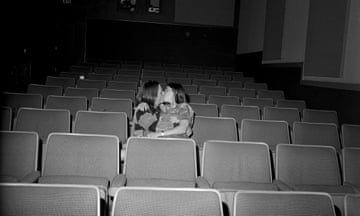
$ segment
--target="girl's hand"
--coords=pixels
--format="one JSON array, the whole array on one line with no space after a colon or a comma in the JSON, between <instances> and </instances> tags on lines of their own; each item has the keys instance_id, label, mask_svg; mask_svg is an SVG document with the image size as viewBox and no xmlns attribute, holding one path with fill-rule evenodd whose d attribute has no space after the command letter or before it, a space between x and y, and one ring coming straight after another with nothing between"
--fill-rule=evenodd
<instances>
[{"instance_id":1,"label":"girl's hand","mask_svg":"<svg viewBox=\"0 0 360 216\"><path fill-rule=\"evenodd\" d=\"M139 104L138 105L135 109L137 112L137 110L144 111L145 111L149 109L149 105L146 103L143 102Z\"/></svg>"},{"instance_id":2,"label":"girl's hand","mask_svg":"<svg viewBox=\"0 0 360 216\"><path fill-rule=\"evenodd\" d=\"M160 134L155 132L150 132L152 133L148 133L147 136L148 137L152 138L156 138L160 136Z\"/></svg>"}]
</instances>

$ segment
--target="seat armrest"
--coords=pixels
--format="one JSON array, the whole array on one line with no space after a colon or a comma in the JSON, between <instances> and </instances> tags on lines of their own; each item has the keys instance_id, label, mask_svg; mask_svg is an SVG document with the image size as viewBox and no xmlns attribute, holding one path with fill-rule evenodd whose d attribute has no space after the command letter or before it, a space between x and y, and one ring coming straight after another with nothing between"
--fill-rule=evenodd
<instances>
[{"instance_id":1,"label":"seat armrest","mask_svg":"<svg viewBox=\"0 0 360 216\"><path fill-rule=\"evenodd\" d=\"M112 198L115 194L117 189L121 187L124 187L126 184L126 176L122 174L118 174L120 175L115 176L112 180L110 184L109 193L109 194Z\"/></svg>"},{"instance_id":2,"label":"seat armrest","mask_svg":"<svg viewBox=\"0 0 360 216\"><path fill-rule=\"evenodd\" d=\"M198 178L197 176L196 183L196 184L198 188L211 188L210 184L209 183L203 176L199 176Z\"/></svg>"},{"instance_id":3,"label":"seat armrest","mask_svg":"<svg viewBox=\"0 0 360 216\"><path fill-rule=\"evenodd\" d=\"M40 171L32 171L32 172L28 174L20 180L20 182L25 183L33 183L37 182L40 176Z\"/></svg>"},{"instance_id":4,"label":"seat armrest","mask_svg":"<svg viewBox=\"0 0 360 216\"><path fill-rule=\"evenodd\" d=\"M290 191L295 190L295 189L291 187L282 181L280 180L274 180L273 183L274 184L282 191Z\"/></svg>"}]
</instances>

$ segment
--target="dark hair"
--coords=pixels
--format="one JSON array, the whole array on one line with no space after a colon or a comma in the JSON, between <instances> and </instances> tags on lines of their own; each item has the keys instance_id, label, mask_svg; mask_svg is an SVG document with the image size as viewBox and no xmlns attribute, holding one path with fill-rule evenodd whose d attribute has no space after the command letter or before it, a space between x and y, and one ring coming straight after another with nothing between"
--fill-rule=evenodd
<instances>
[{"instance_id":1,"label":"dark hair","mask_svg":"<svg viewBox=\"0 0 360 216\"><path fill-rule=\"evenodd\" d=\"M150 80L143 84L143 85L141 90L137 96L138 104L142 102L144 102L148 104L151 108L154 108L155 101L158 95L159 82L151 80Z\"/></svg>"},{"instance_id":2,"label":"dark hair","mask_svg":"<svg viewBox=\"0 0 360 216\"><path fill-rule=\"evenodd\" d=\"M177 83L168 83L168 85L166 86L168 86L173 90L175 97L175 102L179 104L180 103L187 103L188 101L188 100L185 90L181 84Z\"/></svg>"}]
</instances>

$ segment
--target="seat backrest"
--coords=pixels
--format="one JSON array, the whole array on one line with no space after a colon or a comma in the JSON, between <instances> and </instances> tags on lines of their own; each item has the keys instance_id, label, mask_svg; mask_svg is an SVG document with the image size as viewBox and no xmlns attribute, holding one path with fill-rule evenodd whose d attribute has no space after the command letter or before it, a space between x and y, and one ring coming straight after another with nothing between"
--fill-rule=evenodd
<instances>
[{"instance_id":1,"label":"seat backrest","mask_svg":"<svg viewBox=\"0 0 360 216\"><path fill-rule=\"evenodd\" d=\"M122 112L107 112L85 111L78 111L75 120L73 132L76 133L94 134L113 135L117 136L121 143L125 143L128 135L128 122L126 113Z\"/></svg>"},{"instance_id":2,"label":"seat backrest","mask_svg":"<svg viewBox=\"0 0 360 216\"><path fill-rule=\"evenodd\" d=\"M117 73L117 69L116 65L112 65L114 66L106 67L99 67L99 66L94 68L94 72L97 74L108 74L113 75Z\"/></svg>"},{"instance_id":3,"label":"seat backrest","mask_svg":"<svg viewBox=\"0 0 360 216\"><path fill-rule=\"evenodd\" d=\"M68 87L75 87L75 78L65 77L59 77L51 76L47 76L45 84L47 85L54 86L61 86L63 89L64 90Z\"/></svg>"},{"instance_id":4,"label":"seat backrest","mask_svg":"<svg viewBox=\"0 0 360 216\"><path fill-rule=\"evenodd\" d=\"M301 185L340 185L341 183L340 172L336 152L334 148L330 146L314 146L290 144L281 144L277 145L276 154L276 178L284 182L290 186Z\"/></svg>"},{"instance_id":5,"label":"seat backrest","mask_svg":"<svg viewBox=\"0 0 360 216\"><path fill-rule=\"evenodd\" d=\"M212 186L215 182L244 182L267 183L272 183L271 165L268 145L264 143L236 142L211 140L205 142L204 146L202 162L202 174Z\"/></svg>"},{"instance_id":6,"label":"seat backrest","mask_svg":"<svg viewBox=\"0 0 360 216\"><path fill-rule=\"evenodd\" d=\"M41 109L43 105L43 98L41 94L31 94L19 93L3 92L1 95L0 103L1 101L2 105L11 107L11 108L13 112L13 116L16 117L18 112L19 108L24 107L33 108L37 108Z\"/></svg>"},{"instance_id":7,"label":"seat backrest","mask_svg":"<svg viewBox=\"0 0 360 216\"><path fill-rule=\"evenodd\" d=\"M190 103L190 105L194 111L196 116L203 116L214 117L218 117L218 108L216 104L212 104L198 103Z\"/></svg>"},{"instance_id":8,"label":"seat backrest","mask_svg":"<svg viewBox=\"0 0 360 216\"><path fill-rule=\"evenodd\" d=\"M99 93L98 94L98 89L94 88L77 88L69 87L65 90L64 95L65 96L83 96L87 98L88 104L90 103L93 97L97 97Z\"/></svg>"},{"instance_id":9,"label":"seat backrest","mask_svg":"<svg viewBox=\"0 0 360 216\"><path fill-rule=\"evenodd\" d=\"M213 86L215 87L217 82L216 80L202 79L193 79L192 85L193 83L193 85L202 86Z\"/></svg>"},{"instance_id":10,"label":"seat backrest","mask_svg":"<svg viewBox=\"0 0 360 216\"><path fill-rule=\"evenodd\" d=\"M99 190L96 186L82 185L68 185L46 184L0 184L0 191L2 198L0 202L1 210L2 215L21 215L25 216L40 215L68 215L91 216L100 216L100 197Z\"/></svg>"},{"instance_id":11,"label":"seat backrest","mask_svg":"<svg viewBox=\"0 0 360 216\"><path fill-rule=\"evenodd\" d=\"M342 154L343 164L342 162L343 168L343 176L344 182L353 184L360 188L360 175L359 171L360 165L360 148L358 147L347 147L342 149Z\"/></svg>"},{"instance_id":12,"label":"seat backrest","mask_svg":"<svg viewBox=\"0 0 360 216\"><path fill-rule=\"evenodd\" d=\"M91 111L110 112L125 112L127 116L131 121L132 118L132 113L133 109L132 102L130 99L122 99L106 98L96 97L92 99Z\"/></svg>"},{"instance_id":13,"label":"seat backrest","mask_svg":"<svg viewBox=\"0 0 360 216\"><path fill-rule=\"evenodd\" d=\"M240 139L241 141L256 142L263 142L268 144L271 150L275 150L277 144L283 143L290 144L290 137L289 130L287 122L283 121L258 120L243 119L241 127L241 134Z\"/></svg>"},{"instance_id":14,"label":"seat backrest","mask_svg":"<svg viewBox=\"0 0 360 216\"><path fill-rule=\"evenodd\" d=\"M257 91L262 90L267 90L268 88L268 87L267 83L263 83L249 82L245 82L244 84L244 88L249 89L256 89Z\"/></svg>"},{"instance_id":15,"label":"seat backrest","mask_svg":"<svg viewBox=\"0 0 360 216\"><path fill-rule=\"evenodd\" d=\"M75 72L91 72L92 70L92 66L82 65L71 65L70 70L70 71Z\"/></svg>"},{"instance_id":16,"label":"seat backrest","mask_svg":"<svg viewBox=\"0 0 360 216\"><path fill-rule=\"evenodd\" d=\"M87 98L84 96L57 96L50 95L47 99L47 104L45 105L45 109L64 109L69 110L71 115L71 119L74 120L76 115L77 111L82 110L87 110Z\"/></svg>"},{"instance_id":17,"label":"seat backrest","mask_svg":"<svg viewBox=\"0 0 360 216\"><path fill-rule=\"evenodd\" d=\"M35 132L6 131L5 131L0 131L0 156L1 160L0 167L0 175L13 177L18 180L24 177L28 174L38 169L38 147L39 141L38 134Z\"/></svg>"},{"instance_id":18,"label":"seat backrest","mask_svg":"<svg viewBox=\"0 0 360 216\"><path fill-rule=\"evenodd\" d=\"M335 216L334 204L330 195L326 193L312 192L293 192L288 191L284 192L274 191L239 191L235 194L234 207L234 216L270 215L308 215L331 216Z\"/></svg>"},{"instance_id":19,"label":"seat backrest","mask_svg":"<svg viewBox=\"0 0 360 216\"><path fill-rule=\"evenodd\" d=\"M80 88L95 88L99 90L97 91L101 91L104 88L106 88L106 80L99 80L83 79L79 79L77 82L77 87Z\"/></svg>"},{"instance_id":20,"label":"seat backrest","mask_svg":"<svg viewBox=\"0 0 360 216\"><path fill-rule=\"evenodd\" d=\"M208 103L212 104L216 104L220 109L224 104L231 105L239 105L240 103L239 97L235 96L225 96L213 95L209 95L208 102Z\"/></svg>"},{"instance_id":21,"label":"seat backrest","mask_svg":"<svg viewBox=\"0 0 360 216\"><path fill-rule=\"evenodd\" d=\"M103 89L101 92L100 96L105 98L109 98L126 99L131 99L133 103L134 101L135 103L135 91L133 90L123 90L107 89Z\"/></svg>"},{"instance_id":22,"label":"seat backrest","mask_svg":"<svg viewBox=\"0 0 360 216\"><path fill-rule=\"evenodd\" d=\"M136 92L138 88L137 83L138 82L130 82L114 81L109 81L107 87L107 88L111 89L124 90L132 90Z\"/></svg>"},{"instance_id":23,"label":"seat backrest","mask_svg":"<svg viewBox=\"0 0 360 216\"><path fill-rule=\"evenodd\" d=\"M193 129L193 134L192 138L196 141L197 145L202 146L205 141L210 140L218 140L237 141L238 137L236 123L235 119L231 118L224 118L197 116L195 118Z\"/></svg>"},{"instance_id":24,"label":"seat backrest","mask_svg":"<svg viewBox=\"0 0 360 216\"><path fill-rule=\"evenodd\" d=\"M346 194L344 200L344 212L345 216L356 216L360 215L360 207L359 209L360 203L360 195L358 194Z\"/></svg>"},{"instance_id":25,"label":"seat backrest","mask_svg":"<svg viewBox=\"0 0 360 216\"><path fill-rule=\"evenodd\" d=\"M188 94L190 103L204 104L206 103L206 99L205 95L201 94Z\"/></svg>"},{"instance_id":26,"label":"seat backrest","mask_svg":"<svg viewBox=\"0 0 360 216\"><path fill-rule=\"evenodd\" d=\"M168 188L124 187L119 189L116 193L112 210L112 216L124 216L147 215L151 216L170 215L174 216L195 215L202 215L223 216L220 193L215 190L209 189L195 189L173 188Z\"/></svg>"},{"instance_id":27,"label":"seat backrest","mask_svg":"<svg viewBox=\"0 0 360 216\"><path fill-rule=\"evenodd\" d=\"M303 111L306 107L306 102L303 100L289 100L283 99L279 99L276 101L276 105L277 107L288 108L297 108L301 114Z\"/></svg>"},{"instance_id":28,"label":"seat backrest","mask_svg":"<svg viewBox=\"0 0 360 216\"><path fill-rule=\"evenodd\" d=\"M263 90L258 90L258 98L269 98L273 99L274 103L275 102L279 99L285 99L285 96L284 91L280 90L265 90L261 89Z\"/></svg>"},{"instance_id":29,"label":"seat backrest","mask_svg":"<svg viewBox=\"0 0 360 216\"><path fill-rule=\"evenodd\" d=\"M67 78L72 78L76 80L76 81L82 77L85 77L87 74L87 72L60 72L60 77Z\"/></svg>"},{"instance_id":30,"label":"seat backrest","mask_svg":"<svg viewBox=\"0 0 360 216\"><path fill-rule=\"evenodd\" d=\"M75 134L65 133L51 133L49 136L43 161L44 163L42 169L42 176L61 175L85 176L98 177L103 177L110 180L119 174L119 141L116 136L106 135Z\"/></svg>"},{"instance_id":31,"label":"seat backrest","mask_svg":"<svg viewBox=\"0 0 360 216\"><path fill-rule=\"evenodd\" d=\"M241 88L243 87L243 83L240 81L219 81L218 84L218 86L223 86L227 88L227 89L234 88Z\"/></svg>"},{"instance_id":32,"label":"seat backrest","mask_svg":"<svg viewBox=\"0 0 360 216\"><path fill-rule=\"evenodd\" d=\"M264 107L268 106L270 107L274 106L273 103L273 99L269 98L249 98L245 97L244 99L243 97L242 105L249 106L258 106L260 110L261 114L263 111Z\"/></svg>"},{"instance_id":33,"label":"seat backrest","mask_svg":"<svg viewBox=\"0 0 360 216\"><path fill-rule=\"evenodd\" d=\"M321 123L333 123L339 126L338 123L338 119L337 112L332 110L320 110L308 109L304 109L303 112L303 117L302 121L304 122Z\"/></svg>"},{"instance_id":34,"label":"seat backrest","mask_svg":"<svg viewBox=\"0 0 360 216\"><path fill-rule=\"evenodd\" d=\"M182 78L186 75L185 74L181 73L178 74L181 74L181 77L175 77L168 73L167 74L167 82L170 83L179 83L183 85L191 85L192 81L190 78Z\"/></svg>"},{"instance_id":35,"label":"seat backrest","mask_svg":"<svg viewBox=\"0 0 360 216\"><path fill-rule=\"evenodd\" d=\"M191 83L191 79L187 78L183 78L186 77L187 74L183 72L166 71L165 72L165 77L166 75L168 82L170 78L171 79L183 79L190 81L190 85ZM179 83L181 82L177 82L176 81L174 82ZM173 82L171 80L169 81ZM184 84L183 82L182 84Z\"/></svg>"},{"instance_id":36,"label":"seat backrest","mask_svg":"<svg viewBox=\"0 0 360 216\"><path fill-rule=\"evenodd\" d=\"M210 78L209 74L197 73L188 73L188 78L195 80L209 80Z\"/></svg>"},{"instance_id":37,"label":"seat backrest","mask_svg":"<svg viewBox=\"0 0 360 216\"><path fill-rule=\"evenodd\" d=\"M189 94L198 94L198 86L193 84L194 85L183 85L183 89L184 88L186 93Z\"/></svg>"},{"instance_id":38,"label":"seat backrest","mask_svg":"<svg viewBox=\"0 0 360 216\"><path fill-rule=\"evenodd\" d=\"M140 75L127 75L129 74L124 75L120 73L121 74L118 74L114 75L113 80L115 81L130 82L134 82L138 83L140 79L139 76Z\"/></svg>"},{"instance_id":39,"label":"seat backrest","mask_svg":"<svg viewBox=\"0 0 360 216\"><path fill-rule=\"evenodd\" d=\"M342 143L343 147L360 147L360 125L357 125L343 124L341 128L342 136Z\"/></svg>"},{"instance_id":40,"label":"seat backrest","mask_svg":"<svg viewBox=\"0 0 360 216\"><path fill-rule=\"evenodd\" d=\"M38 133L40 141L43 143L47 140L48 135L53 132L70 132L70 110L60 110L50 109L48 110L44 109L26 108L20 108L17 118L15 122L14 129L16 131L33 131Z\"/></svg>"},{"instance_id":41,"label":"seat backrest","mask_svg":"<svg viewBox=\"0 0 360 216\"><path fill-rule=\"evenodd\" d=\"M207 96L211 95L215 95L226 96L226 87L214 86L200 86L199 89L199 93L202 94L203 94Z\"/></svg>"},{"instance_id":42,"label":"seat backrest","mask_svg":"<svg viewBox=\"0 0 360 216\"><path fill-rule=\"evenodd\" d=\"M299 121L300 121L300 112L295 108L289 108L269 107L264 107L263 121L264 120L273 120L286 121L291 128L292 128L294 122Z\"/></svg>"},{"instance_id":43,"label":"seat backrest","mask_svg":"<svg viewBox=\"0 0 360 216\"><path fill-rule=\"evenodd\" d=\"M234 78L233 76L233 81L239 81L244 82L242 83L249 82L254 83L255 82L255 78L253 77L247 77L235 76Z\"/></svg>"},{"instance_id":44,"label":"seat backrest","mask_svg":"<svg viewBox=\"0 0 360 216\"><path fill-rule=\"evenodd\" d=\"M167 82L166 77L162 76L154 76L146 75L148 76L144 76L141 78L141 82L144 83L149 81L152 80L158 81L160 83L165 83Z\"/></svg>"},{"instance_id":45,"label":"seat backrest","mask_svg":"<svg viewBox=\"0 0 360 216\"><path fill-rule=\"evenodd\" d=\"M212 74L210 77L211 80L224 81L231 81L232 77L228 75Z\"/></svg>"},{"instance_id":46,"label":"seat backrest","mask_svg":"<svg viewBox=\"0 0 360 216\"><path fill-rule=\"evenodd\" d=\"M104 81L102 80L109 81L113 79L113 75L111 74L102 74L94 73L91 73L87 74L86 78L89 80L97 80Z\"/></svg>"},{"instance_id":47,"label":"seat backrest","mask_svg":"<svg viewBox=\"0 0 360 216\"><path fill-rule=\"evenodd\" d=\"M195 182L196 176L197 176L196 161L195 142L191 139L160 138L155 138L131 137L128 139L124 171L127 179L160 179L173 180L190 181Z\"/></svg>"},{"instance_id":48,"label":"seat backrest","mask_svg":"<svg viewBox=\"0 0 360 216\"><path fill-rule=\"evenodd\" d=\"M220 116L223 117L227 117L234 118L236 121L238 125L238 127L241 127L241 123L243 119L249 119L260 120L260 111L258 107L256 106L252 106L232 105L223 105L221 109L221 113Z\"/></svg>"},{"instance_id":49,"label":"seat backrest","mask_svg":"<svg viewBox=\"0 0 360 216\"><path fill-rule=\"evenodd\" d=\"M256 96L256 91L255 89L251 89L235 88L230 88L229 91L229 96L238 96L241 101L243 100L243 98L247 97L251 98L255 98Z\"/></svg>"},{"instance_id":50,"label":"seat backrest","mask_svg":"<svg viewBox=\"0 0 360 216\"><path fill-rule=\"evenodd\" d=\"M56 95L61 96L63 91L62 87L60 86L41 85L37 84L29 84L28 88L27 89L27 93L34 94L41 94L43 97L45 104L46 102L47 96L52 95Z\"/></svg>"},{"instance_id":51,"label":"seat backrest","mask_svg":"<svg viewBox=\"0 0 360 216\"><path fill-rule=\"evenodd\" d=\"M318 145L333 146L339 152L341 148L340 144L339 135L336 124L318 123L296 122L294 122L293 127L293 143L297 144L310 145Z\"/></svg>"},{"instance_id":52,"label":"seat backrest","mask_svg":"<svg viewBox=\"0 0 360 216\"><path fill-rule=\"evenodd\" d=\"M0 130L11 130L12 128L12 111L11 107L7 106L0 106Z\"/></svg>"},{"instance_id":53,"label":"seat backrest","mask_svg":"<svg viewBox=\"0 0 360 216\"><path fill-rule=\"evenodd\" d=\"M137 69L130 69L120 68L117 75L122 76L130 76L137 77L139 79L141 74L141 70ZM114 77L115 79L116 74Z\"/></svg>"}]
</instances>

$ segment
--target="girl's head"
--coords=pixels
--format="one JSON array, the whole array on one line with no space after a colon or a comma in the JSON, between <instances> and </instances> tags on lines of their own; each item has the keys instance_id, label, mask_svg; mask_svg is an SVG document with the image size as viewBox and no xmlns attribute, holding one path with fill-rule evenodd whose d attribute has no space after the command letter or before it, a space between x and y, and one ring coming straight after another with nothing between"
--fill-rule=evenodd
<instances>
[{"instance_id":1,"label":"girl's head","mask_svg":"<svg viewBox=\"0 0 360 216\"><path fill-rule=\"evenodd\" d=\"M178 104L187 102L187 99L185 91L182 85L177 83L169 83L166 88L163 97L163 101L171 104L174 103Z\"/></svg>"},{"instance_id":2,"label":"girl's head","mask_svg":"<svg viewBox=\"0 0 360 216\"><path fill-rule=\"evenodd\" d=\"M159 104L161 100L162 93L162 89L160 85L157 81L154 81L150 80L152 81L148 81L143 85L142 90L139 94L137 100L138 98L139 103L143 102L147 103L150 107L157 107Z\"/></svg>"}]
</instances>

